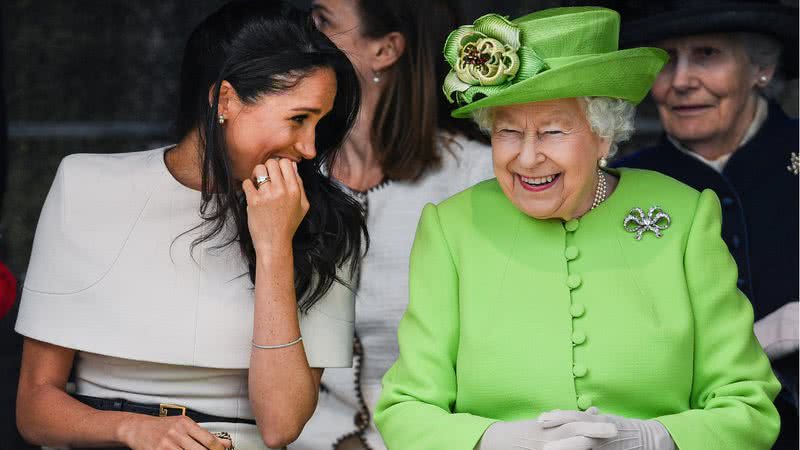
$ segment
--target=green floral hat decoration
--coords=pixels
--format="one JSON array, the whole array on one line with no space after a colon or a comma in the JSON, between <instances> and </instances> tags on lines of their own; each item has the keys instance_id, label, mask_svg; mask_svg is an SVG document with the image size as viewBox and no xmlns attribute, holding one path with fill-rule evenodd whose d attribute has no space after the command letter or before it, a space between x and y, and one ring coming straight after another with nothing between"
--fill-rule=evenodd
<instances>
[{"instance_id":1,"label":"green floral hat decoration","mask_svg":"<svg viewBox=\"0 0 800 450\"><path fill-rule=\"evenodd\" d=\"M483 15L471 25L462 26L449 34L444 47L444 57L452 68L444 81L443 90L449 101L461 106L452 112L453 117L468 117L475 109L553 99L586 96L604 96L624 99L637 104L644 98L658 73L668 58L663 50L655 48L638 48L618 50L618 42L620 18L618 13L610 9L594 7L568 7L543 10L511 21L496 14Z\"/></svg>"}]
</instances>

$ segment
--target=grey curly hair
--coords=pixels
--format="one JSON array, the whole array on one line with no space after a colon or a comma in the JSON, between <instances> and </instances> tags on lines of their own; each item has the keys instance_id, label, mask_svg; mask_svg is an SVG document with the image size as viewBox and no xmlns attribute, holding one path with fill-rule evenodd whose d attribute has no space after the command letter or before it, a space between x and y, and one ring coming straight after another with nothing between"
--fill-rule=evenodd
<instances>
[{"instance_id":1,"label":"grey curly hair","mask_svg":"<svg viewBox=\"0 0 800 450\"><path fill-rule=\"evenodd\" d=\"M579 97L580 103L593 132L602 138L609 139L611 143L609 157L614 155L618 148L619 144L629 139L634 131L635 106L627 100L607 97ZM472 119L485 134L490 135L492 130L493 122L492 108L482 108L472 112Z\"/></svg>"}]
</instances>

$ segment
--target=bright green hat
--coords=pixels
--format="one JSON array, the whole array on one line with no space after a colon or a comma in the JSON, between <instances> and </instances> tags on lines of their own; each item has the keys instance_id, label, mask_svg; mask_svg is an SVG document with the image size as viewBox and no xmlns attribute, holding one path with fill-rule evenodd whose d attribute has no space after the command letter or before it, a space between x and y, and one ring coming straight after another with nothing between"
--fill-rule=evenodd
<instances>
[{"instance_id":1,"label":"bright green hat","mask_svg":"<svg viewBox=\"0 0 800 450\"><path fill-rule=\"evenodd\" d=\"M444 56L452 68L442 86L449 101L462 106L452 112L452 117L467 118L476 109L554 99L587 96L604 96L624 99L637 104L643 99L668 57L663 50L655 48L638 48L618 50L618 42L620 18L618 13L610 9L594 7L569 7L549 9L527 15L512 21L495 14L488 14L476 20L473 25L462 26L449 34L444 49Z\"/></svg>"}]
</instances>

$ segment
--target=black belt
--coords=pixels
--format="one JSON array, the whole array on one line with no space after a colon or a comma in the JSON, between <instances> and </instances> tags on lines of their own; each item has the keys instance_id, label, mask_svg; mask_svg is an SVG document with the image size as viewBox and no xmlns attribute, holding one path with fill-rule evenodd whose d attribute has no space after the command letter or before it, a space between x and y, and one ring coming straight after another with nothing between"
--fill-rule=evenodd
<instances>
[{"instance_id":1,"label":"black belt","mask_svg":"<svg viewBox=\"0 0 800 450\"><path fill-rule=\"evenodd\" d=\"M73 394L73 397L85 404L99 410L110 411L119 411L136 413L154 416L166 417L171 416L186 416L198 423L218 422L256 424L255 420L249 419L223 417L207 414L178 405L168 404L145 404L128 401L124 399L114 399L102 398Z\"/></svg>"}]
</instances>

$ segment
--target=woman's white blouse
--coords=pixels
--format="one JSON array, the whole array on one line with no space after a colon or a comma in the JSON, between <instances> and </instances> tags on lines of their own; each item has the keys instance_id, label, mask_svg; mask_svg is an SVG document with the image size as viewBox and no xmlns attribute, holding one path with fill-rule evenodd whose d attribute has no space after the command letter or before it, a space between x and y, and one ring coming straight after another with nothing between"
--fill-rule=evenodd
<instances>
[{"instance_id":1,"label":"woman's white blouse","mask_svg":"<svg viewBox=\"0 0 800 450\"><path fill-rule=\"evenodd\" d=\"M254 290L237 244L216 248L230 233L191 248L192 241L204 231L200 214L201 194L178 183L166 169L163 148L149 151L106 155L73 155L63 159L40 216L22 295L16 330L27 337L78 350L75 364L77 392L88 395L123 398L152 403L173 402L210 414L229 417L252 418L246 390L253 324ZM299 314L304 348L311 367L349 367L352 363L354 293L337 283L306 315ZM259 446L247 447L235 442L238 449L265 448L257 438Z\"/></svg>"},{"instance_id":2,"label":"woman's white blouse","mask_svg":"<svg viewBox=\"0 0 800 450\"><path fill-rule=\"evenodd\" d=\"M450 150L443 149L443 163L440 169L430 171L421 179L415 182L391 182L366 194L368 231L370 236L370 248L362 263L356 300L356 328L366 355L362 360L360 387L371 415L380 393L382 377L398 357L397 327L408 303L408 263L417 225L423 206L428 203L437 203L481 181L493 177L492 154L488 146L458 137ZM330 449L334 441L346 433L355 431L354 417L358 410L354 380L355 374L353 368L325 370L322 381L329 390L320 395L317 409L298 440L289 447L293 450ZM365 436L373 450L385 448L372 420Z\"/></svg>"}]
</instances>

